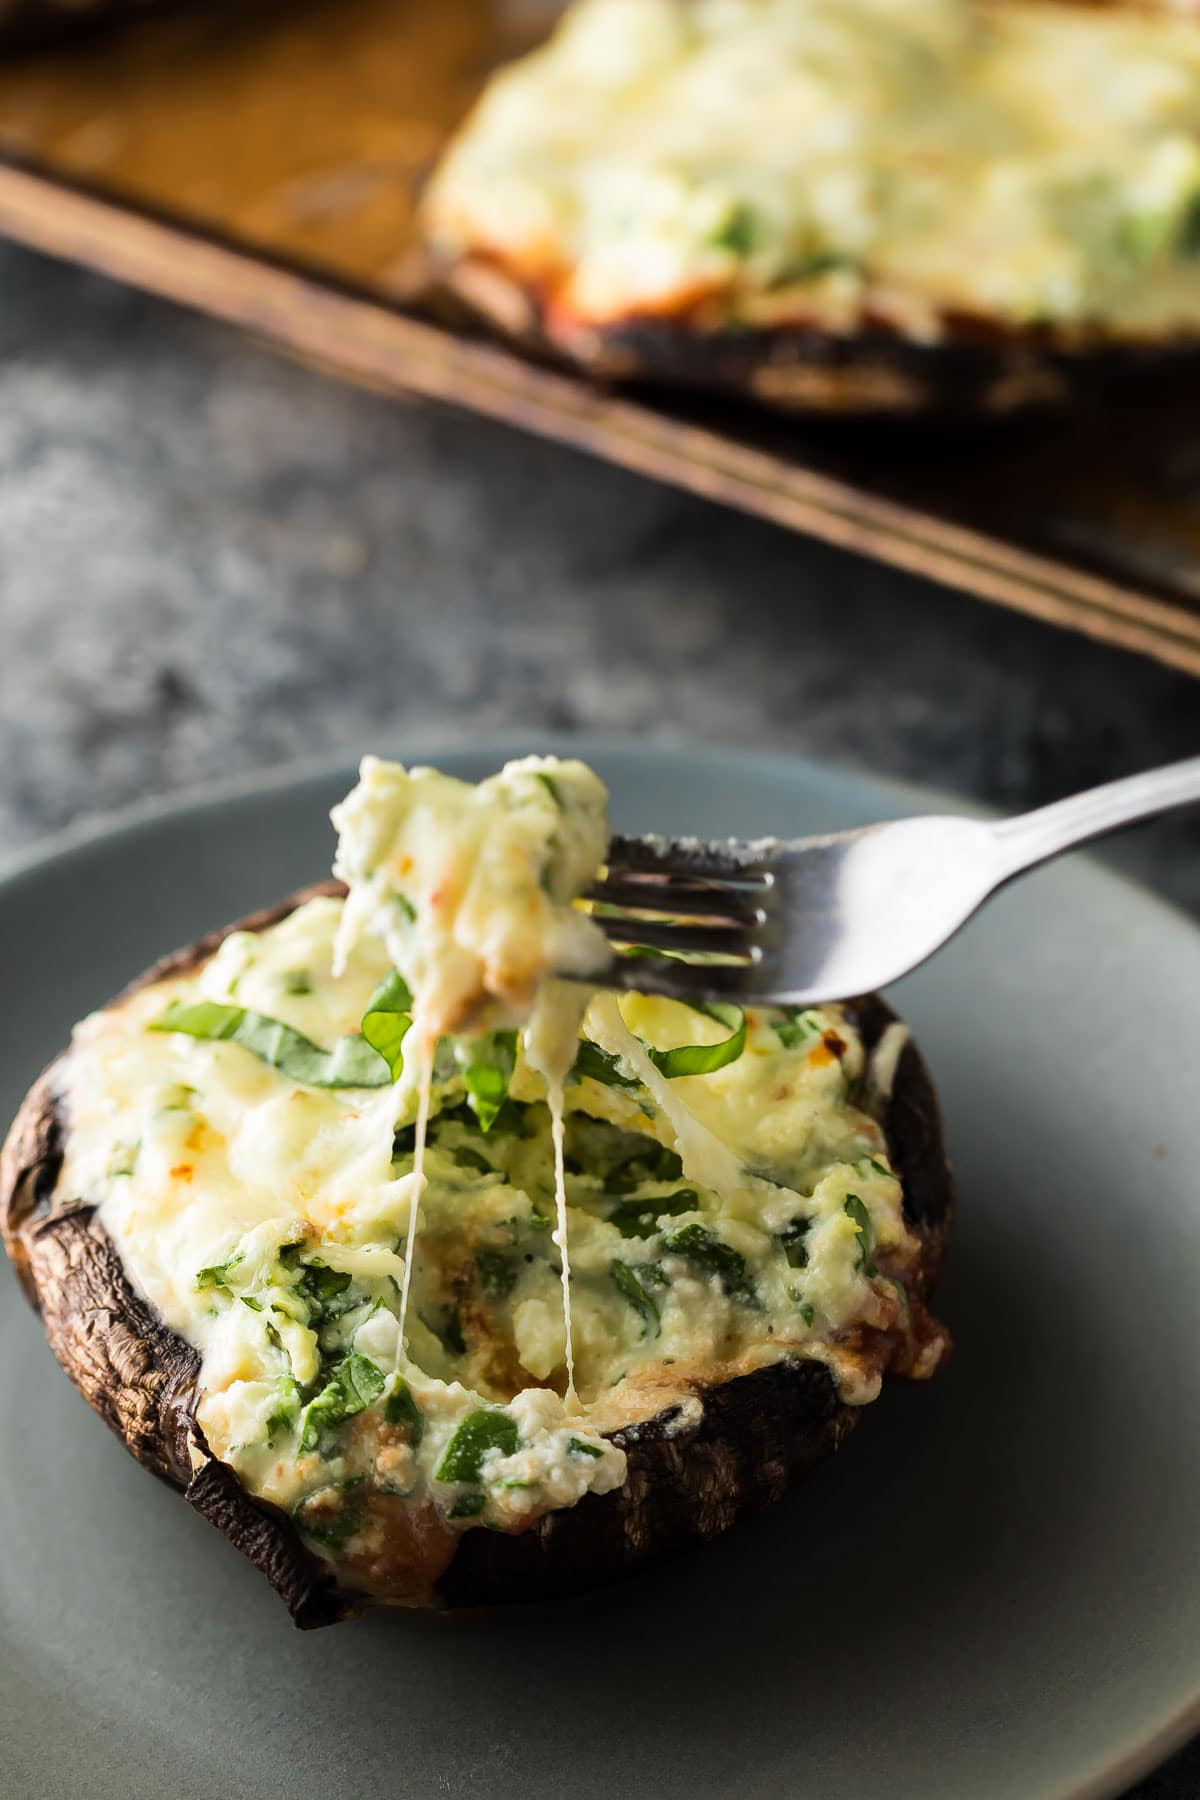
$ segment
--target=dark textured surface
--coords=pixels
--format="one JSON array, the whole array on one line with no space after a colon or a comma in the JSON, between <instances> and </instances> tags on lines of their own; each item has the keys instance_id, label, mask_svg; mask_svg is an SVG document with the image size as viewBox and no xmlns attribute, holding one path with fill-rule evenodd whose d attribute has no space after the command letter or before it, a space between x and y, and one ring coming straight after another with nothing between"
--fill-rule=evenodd
<instances>
[{"instance_id":1,"label":"dark textured surface","mask_svg":"<svg viewBox=\"0 0 1200 1800\"><path fill-rule=\"evenodd\" d=\"M88 813L209 776L276 764L296 754L360 749L387 736L571 729L785 747L926 781L1008 807L1032 804L1085 783L1200 749L1200 686L1156 667L898 576L476 421L355 393L279 361L220 329L8 249L0 254L0 844L8 853ZM1200 915L1200 818L1146 827L1109 854ZM1200 1747L1136 1790L1139 1800L1191 1800L1200 1790Z\"/></svg>"}]
</instances>

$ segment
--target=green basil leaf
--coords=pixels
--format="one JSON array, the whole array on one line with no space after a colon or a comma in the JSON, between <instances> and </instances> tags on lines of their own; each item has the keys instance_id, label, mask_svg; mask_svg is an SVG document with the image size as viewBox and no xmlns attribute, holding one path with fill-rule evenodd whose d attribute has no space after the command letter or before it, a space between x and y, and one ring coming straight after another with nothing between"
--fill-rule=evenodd
<instances>
[{"instance_id":1,"label":"green basil leaf","mask_svg":"<svg viewBox=\"0 0 1200 1800\"><path fill-rule=\"evenodd\" d=\"M612 1277L619 1291L644 1321L644 1333L658 1337L661 1333L661 1317L658 1306L643 1284L635 1267L615 1259L611 1266Z\"/></svg>"},{"instance_id":2,"label":"green basil leaf","mask_svg":"<svg viewBox=\"0 0 1200 1800\"><path fill-rule=\"evenodd\" d=\"M509 1414L495 1409L478 1409L463 1419L448 1443L435 1470L435 1480L467 1483L479 1480L484 1455L495 1448L506 1456L515 1453L521 1441L516 1423Z\"/></svg>"},{"instance_id":3,"label":"green basil leaf","mask_svg":"<svg viewBox=\"0 0 1200 1800\"><path fill-rule=\"evenodd\" d=\"M647 1053L657 1069L668 1079L711 1073L737 1060L744 1051L747 1031L746 1018L742 1009L734 1005L714 1002L692 1008L728 1027L728 1035L713 1045L687 1045L664 1051L646 1044Z\"/></svg>"},{"instance_id":4,"label":"green basil leaf","mask_svg":"<svg viewBox=\"0 0 1200 1800\"><path fill-rule=\"evenodd\" d=\"M393 970L380 984L371 997L361 1023L362 1037L385 1062L392 1081L398 1080L403 1068L402 1046L411 1024L412 997L409 988L399 973Z\"/></svg>"},{"instance_id":5,"label":"green basil leaf","mask_svg":"<svg viewBox=\"0 0 1200 1800\"><path fill-rule=\"evenodd\" d=\"M506 1100L517 1057L517 1032L512 1030L491 1032L478 1039L456 1040L455 1053L467 1090L468 1102L484 1133L488 1132L499 1116Z\"/></svg>"},{"instance_id":6,"label":"green basil leaf","mask_svg":"<svg viewBox=\"0 0 1200 1800\"><path fill-rule=\"evenodd\" d=\"M847 1196L843 1209L854 1223L859 1234L859 1258L857 1267L868 1280L876 1276L877 1270L871 1258L874 1245L873 1228L869 1212L859 1196L852 1194Z\"/></svg>"},{"instance_id":7,"label":"green basil leaf","mask_svg":"<svg viewBox=\"0 0 1200 1800\"><path fill-rule=\"evenodd\" d=\"M351 1351L337 1366L325 1388L305 1407L302 1419L299 1450L304 1453L316 1447L323 1434L366 1409L384 1391L385 1377L373 1363L356 1351Z\"/></svg>"},{"instance_id":8,"label":"green basil leaf","mask_svg":"<svg viewBox=\"0 0 1200 1800\"><path fill-rule=\"evenodd\" d=\"M162 1016L148 1026L149 1031L178 1032L203 1041L235 1043L291 1079L308 1086L331 1089L385 1086L389 1078L387 1067L369 1043L360 1035L343 1036L328 1052L277 1019L237 1006L207 1000L194 1002L171 1002Z\"/></svg>"},{"instance_id":9,"label":"green basil leaf","mask_svg":"<svg viewBox=\"0 0 1200 1800\"><path fill-rule=\"evenodd\" d=\"M626 1089L637 1088L640 1084L636 1078L625 1075L616 1056L604 1050L590 1040L582 1038L571 1073L576 1078L587 1077L603 1085Z\"/></svg>"},{"instance_id":10,"label":"green basil leaf","mask_svg":"<svg viewBox=\"0 0 1200 1800\"><path fill-rule=\"evenodd\" d=\"M407 1383L402 1377L395 1376L387 1393L384 1408L384 1418L389 1425L407 1430L409 1443L414 1450L418 1447L424 1435L425 1421Z\"/></svg>"},{"instance_id":11,"label":"green basil leaf","mask_svg":"<svg viewBox=\"0 0 1200 1800\"><path fill-rule=\"evenodd\" d=\"M698 1199L696 1190L684 1187L673 1194L626 1201L617 1206L609 1215L608 1222L616 1226L623 1236L645 1239L653 1235L658 1228L658 1220L664 1216L673 1216L695 1209Z\"/></svg>"},{"instance_id":12,"label":"green basil leaf","mask_svg":"<svg viewBox=\"0 0 1200 1800\"><path fill-rule=\"evenodd\" d=\"M685 1257L705 1272L718 1278L725 1291L732 1297L753 1305L758 1305L758 1296L746 1273L745 1260L741 1253L721 1240L706 1226L693 1222L664 1237L662 1248L665 1252Z\"/></svg>"}]
</instances>

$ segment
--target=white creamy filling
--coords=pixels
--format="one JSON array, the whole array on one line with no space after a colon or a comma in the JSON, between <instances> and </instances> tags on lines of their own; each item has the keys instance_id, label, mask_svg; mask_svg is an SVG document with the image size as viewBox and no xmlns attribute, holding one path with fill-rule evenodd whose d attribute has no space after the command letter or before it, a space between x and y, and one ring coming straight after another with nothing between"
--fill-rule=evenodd
<instances>
[{"instance_id":1,"label":"white creamy filling","mask_svg":"<svg viewBox=\"0 0 1200 1800\"><path fill-rule=\"evenodd\" d=\"M201 1352L199 1420L213 1453L232 1464L250 1490L294 1512L317 1547L334 1556L355 1540L360 1510L375 1493L431 1507L450 1529L488 1522L508 1529L624 1480L625 1459L592 1417L648 1416L642 1381L678 1368L683 1403L691 1375L795 1353L827 1360L847 1400L868 1400L878 1386L840 1346L840 1334L868 1324L896 1329L904 1316L889 1271L906 1272L918 1256L878 1126L850 1095L865 1073L861 1042L836 1007L794 1018L752 1011L740 1056L706 1074L668 1080L648 1051L718 1042L728 1027L673 1002L598 994L543 978L568 956L595 957L594 925L566 909L604 853L603 790L573 764L525 763L497 778L484 805L452 790L443 813L438 779L374 764L340 815L340 865L366 886L347 901L312 899L266 933L235 933L193 974L156 985L79 1025L66 1069L69 1132L61 1192L93 1199L132 1279L162 1318ZM497 1020L512 1031L531 992L553 1022L514 1053L506 1088L512 1118L482 1124L467 1065L479 1038L437 1041L425 1079L407 1038L400 1084L367 1058L365 1086L320 1086L336 1046L349 1044L394 961L413 984L413 1015L440 971L452 974L427 1016ZM606 1082L571 1069L582 1036L620 1077ZM503 892L478 877L480 842L491 842ZM541 977L527 934L552 909ZM215 1035L160 1028L177 1008ZM414 896L395 927L394 874ZM551 773L554 811L543 808L538 773ZM422 844L441 877L426 879Z\"/></svg>"},{"instance_id":2,"label":"white creamy filling","mask_svg":"<svg viewBox=\"0 0 1200 1800\"><path fill-rule=\"evenodd\" d=\"M570 1260L563 1166L563 1085L574 1055L587 992L556 978L597 971L611 955L600 928L572 905L596 877L608 845L607 796L597 777L580 762L533 757L508 764L498 775L474 786L427 768L411 770L367 756L356 788L332 813L339 841L333 870L349 887L335 951L335 972L343 969L350 949L363 933L379 937L413 990L414 1081L418 1091L412 1209L407 1234L399 1321L403 1343L419 1213L435 1045L445 1033L491 1021L523 1030L530 1065L546 1079L555 1154L556 1246L560 1253L568 1403L576 1405L571 1314Z\"/></svg>"},{"instance_id":3,"label":"white creamy filling","mask_svg":"<svg viewBox=\"0 0 1200 1800\"><path fill-rule=\"evenodd\" d=\"M496 256L540 286L569 317L598 324L632 313L673 313L696 301L753 326L814 316L832 330L854 330L868 307L918 337L936 337L948 311L999 317L1014 324L1100 321L1135 334L1200 323L1200 23L1191 18L990 0L576 0L546 46L495 77L442 164L427 199L428 231L441 250Z\"/></svg>"}]
</instances>

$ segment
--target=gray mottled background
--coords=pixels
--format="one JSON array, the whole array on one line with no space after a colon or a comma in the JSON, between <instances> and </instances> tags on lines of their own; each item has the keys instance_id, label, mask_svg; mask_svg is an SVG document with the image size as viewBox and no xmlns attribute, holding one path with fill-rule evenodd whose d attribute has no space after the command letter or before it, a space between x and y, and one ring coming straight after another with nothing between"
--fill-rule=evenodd
<instances>
[{"instance_id":1,"label":"gray mottled background","mask_svg":"<svg viewBox=\"0 0 1200 1800\"><path fill-rule=\"evenodd\" d=\"M786 748L923 781L1013 809L1200 748L1200 685L1155 666L903 577L476 420L363 395L281 361L223 329L10 248L0 250L0 856L91 812L199 780L429 731L483 735L511 725ZM1150 826L1108 853L1200 916L1200 816ZM1193 1800L1200 1791L1200 1746L1136 1790L1140 1800Z\"/></svg>"}]
</instances>

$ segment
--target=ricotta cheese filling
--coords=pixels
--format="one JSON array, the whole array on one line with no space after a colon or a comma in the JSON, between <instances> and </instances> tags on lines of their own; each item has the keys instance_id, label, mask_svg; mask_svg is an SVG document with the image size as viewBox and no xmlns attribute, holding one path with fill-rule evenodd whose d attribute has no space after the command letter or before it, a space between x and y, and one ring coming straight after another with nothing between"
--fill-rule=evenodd
<instances>
[{"instance_id":1,"label":"ricotta cheese filling","mask_svg":"<svg viewBox=\"0 0 1200 1800\"><path fill-rule=\"evenodd\" d=\"M870 1098L870 1065L846 1010L704 1012L661 999L597 992L553 980L565 968L594 969L606 948L595 925L568 903L592 878L607 841L603 788L580 764L514 764L479 789L373 761L337 818L350 898L315 897L265 932L235 932L194 972L162 980L80 1023L66 1067L67 1140L61 1192L94 1200L135 1287L201 1357L197 1419L211 1454L232 1466L248 1491L288 1511L307 1541L352 1584L396 1603L424 1599L464 1529L514 1529L625 1481L626 1455L610 1434L675 1405L694 1417L704 1386L789 1355L824 1360L850 1403L870 1401L887 1364L929 1374L944 1345L916 1298L920 1251ZM479 872L480 845L504 848L487 880Z\"/></svg>"},{"instance_id":2,"label":"ricotta cheese filling","mask_svg":"<svg viewBox=\"0 0 1200 1800\"><path fill-rule=\"evenodd\" d=\"M1053 4L1053 0L576 0L544 47L495 76L435 175L425 206L428 234L439 252L490 258L536 288L560 320L600 326L635 315L686 315L701 328L809 323L847 333L881 321L916 339L935 340L956 315L1075 331L1092 326L1131 337L1192 330L1200 323L1200 22L1187 16Z\"/></svg>"},{"instance_id":3,"label":"ricotta cheese filling","mask_svg":"<svg viewBox=\"0 0 1200 1800\"><path fill-rule=\"evenodd\" d=\"M595 923L572 905L598 873L608 843L607 796L597 777L580 762L526 757L476 786L423 767L413 771L367 756L357 786L332 815L339 842L333 872L349 886L334 957L335 972L343 971L350 949L366 934L380 938L413 992L414 1082L417 1092L413 1184L401 1293L400 1330L403 1345L413 1264L436 1044L446 1033L468 1030L478 1037L489 1025L523 1030L526 1059L546 1080L555 1158L556 1246L561 1256L567 1404L575 1405L569 1254L563 1162L563 1085L573 1059L587 992L561 977L596 973L609 959L608 943Z\"/></svg>"}]
</instances>

